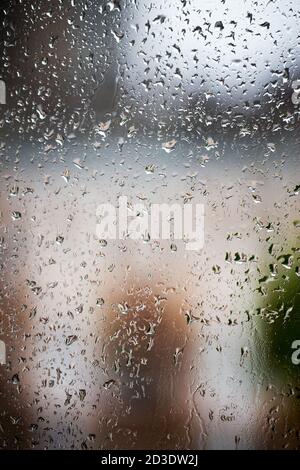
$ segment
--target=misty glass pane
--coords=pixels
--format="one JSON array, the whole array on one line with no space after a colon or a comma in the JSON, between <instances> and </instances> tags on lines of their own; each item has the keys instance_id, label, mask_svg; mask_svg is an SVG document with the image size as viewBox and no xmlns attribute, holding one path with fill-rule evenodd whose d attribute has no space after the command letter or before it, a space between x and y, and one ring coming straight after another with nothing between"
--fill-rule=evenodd
<instances>
[{"instance_id":1,"label":"misty glass pane","mask_svg":"<svg viewBox=\"0 0 300 470\"><path fill-rule=\"evenodd\" d=\"M298 449L300 444L300 277L299 148L300 72L299 2L295 0L252 1L218 0L123 0L7 1L1 7L0 134L0 449Z\"/></svg>"}]
</instances>

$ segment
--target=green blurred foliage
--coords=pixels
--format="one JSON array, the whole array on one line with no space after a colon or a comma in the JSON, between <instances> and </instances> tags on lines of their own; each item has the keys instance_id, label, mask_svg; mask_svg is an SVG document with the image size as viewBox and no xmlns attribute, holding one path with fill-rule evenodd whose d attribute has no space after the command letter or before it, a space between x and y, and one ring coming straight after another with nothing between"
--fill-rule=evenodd
<instances>
[{"instance_id":1,"label":"green blurred foliage","mask_svg":"<svg viewBox=\"0 0 300 470\"><path fill-rule=\"evenodd\" d=\"M268 368L271 375L286 381L291 381L295 386L300 378L300 365L293 364L292 359L293 352L292 345L293 341L300 340L300 273L299 264L300 256L299 241L288 253L280 256L276 260L276 265L269 265L269 274L260 280L260 286L258 290L264 295L263 307L259 310L259 314L261 330L264 340L265 354L265 364Z\"/></svg>"}]
</instances>

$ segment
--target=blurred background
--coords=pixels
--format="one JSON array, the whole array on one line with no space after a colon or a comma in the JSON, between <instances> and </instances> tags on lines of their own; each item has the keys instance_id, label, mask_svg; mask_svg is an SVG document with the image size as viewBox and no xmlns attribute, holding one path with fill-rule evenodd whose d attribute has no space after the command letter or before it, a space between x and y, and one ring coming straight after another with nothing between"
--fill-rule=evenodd
<instances>
[{"instance_id":1,"label":"blurred background","mask_svg":"<svg viewBox=\"0 0 300 470\"><path fill-rule=\"evenodd\" d=\"M3 0L1 6L1 56L0 79L6 84L6 104L0 105L0 218L0 339L7 345L7 365L0 365L0 448L132 449L264 449L299 448L299 366L292 363L292 342L300 339L299 316L300 215L299 210L299 93L295 83L299 78L299 3L295 0L252 1L216 0L153 0L49 1ZM96 235L97 208L100 203L116 203L123 194L131 205L141 202L148 208L154 203L205 204L205 242L202 251L187 251L182 240L99 240Z\"/></svg>"}]
</instances>

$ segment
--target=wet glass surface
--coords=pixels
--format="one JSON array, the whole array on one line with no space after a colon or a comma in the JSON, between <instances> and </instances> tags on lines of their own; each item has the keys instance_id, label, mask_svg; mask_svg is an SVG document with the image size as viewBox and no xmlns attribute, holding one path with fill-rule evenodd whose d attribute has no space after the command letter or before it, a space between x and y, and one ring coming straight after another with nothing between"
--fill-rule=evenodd
<instances>
[{"instance_id":1,"label":"wet glass surface","mask_svg":"<svg viewBox=\"0 0 300 470\"><path fill-rule=\"evenodd\" d=\"M0 363L0 448L53 449L295 449L299 448L300 346L300 316L299 111L300 107L299 4L296 0L252 1L140 0L3 2L1 7L0 134ZM204 206L204 243L202 249L188 250L185 238L153 237L150 228L138 240L129 235L98 237L99 205L109 204L118 209L121 197L126 197L129 217L141 221L154 204ZM164 219L173 231L174 213Z\"/></svg>"}]
</instances>

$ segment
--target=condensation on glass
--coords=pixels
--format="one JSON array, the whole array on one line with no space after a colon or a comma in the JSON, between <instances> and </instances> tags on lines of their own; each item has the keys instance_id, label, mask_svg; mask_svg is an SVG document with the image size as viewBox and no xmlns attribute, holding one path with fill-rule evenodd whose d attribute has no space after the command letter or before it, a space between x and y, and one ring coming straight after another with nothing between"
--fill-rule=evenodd
<instances>
[{"instance_id":1,"label":"condensation on glass","mask_svg":"<svg viewBox=\"0 0 300 470\"><path fill-rule=\"evenodd\" d=\"M31 2L7 0L1 8L0 129L0 447L8 449L237 449L299 448L300 295L299 132L300 89L299 2L295 0L253 1L139 0L79 0ZM153 204L179 205L198 204L204 206L204 246L199 250L187 250L185 239L152 238L150 232L141 237L97 237L97 209L101 203L117 208L121 196L126 196L129 217L140 220Z\"/></svg>"}]
</instances>

